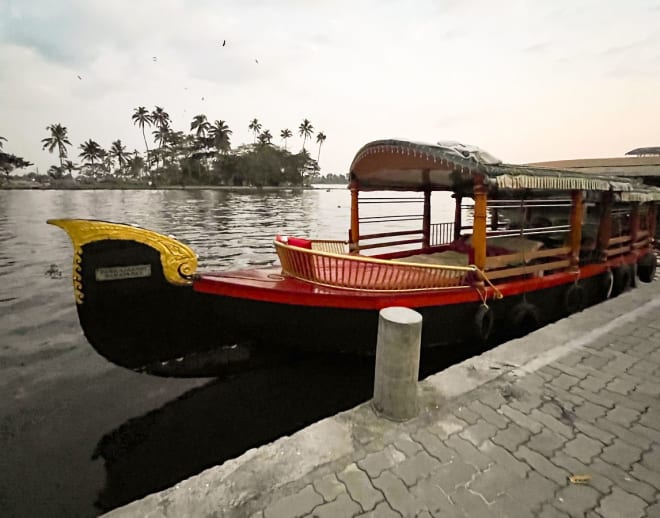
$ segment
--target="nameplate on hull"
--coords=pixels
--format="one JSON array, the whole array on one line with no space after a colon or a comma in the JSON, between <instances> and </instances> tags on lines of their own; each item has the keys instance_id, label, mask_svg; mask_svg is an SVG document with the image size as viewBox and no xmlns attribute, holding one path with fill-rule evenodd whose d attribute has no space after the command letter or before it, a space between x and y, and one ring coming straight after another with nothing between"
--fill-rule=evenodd
<instances>
[{"instance_id":1,"label":"nameplate on hull","mask_svg":"<svg viewBox=\"0 0 660 518\"><path fill-rule=\"evenodd\" d=\"M97 268L95 271L95 277L96 281L108 281L128 279L150 277L151 275L151 264L144 264L142 265L138 265L122 266Z\"/></svg>"}]
</instances>

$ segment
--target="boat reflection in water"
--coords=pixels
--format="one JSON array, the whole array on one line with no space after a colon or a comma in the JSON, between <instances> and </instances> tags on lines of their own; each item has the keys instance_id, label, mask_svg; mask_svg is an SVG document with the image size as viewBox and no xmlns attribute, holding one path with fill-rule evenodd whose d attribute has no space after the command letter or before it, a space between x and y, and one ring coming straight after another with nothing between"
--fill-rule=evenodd
<instances>
[{"instance_id":1,"label":"boat reflection in water","mask_svg":"<svg viewBox=\"0 0 660 518\"><path fill-rule=\"evenodd\" d=\"M99 440L93 455L93 459L102 459L106 471L105 484L99 493L95 506L103 513L152 493L169 487L208 468L239 456L251 448L258 447L295 432L315 422L369 400L373 395L374 359L364 356L347 363L342 355L286 354L276 366L256 370L231 377L213 380L142 416L131 419L107 433ZM483 346L466 346L449 351L427 350L422 354L420 365L420 379L483 351Z\"/></svg>"},{"instance_id":2,"label":"boat reflection in water","mask_svg":"<svg viewBox=\"0 0 660 518\"><path fill-rule=\"evenodd\" d=\"M214 380L143 416L131 419L102 437L96 447L92 457L103 459L106 471L106 482L97 499L96 506L100 511L107 511L172 485L205 469L241 455L247 450L270 442L328 416L367 400L373 387L373 362L365 358L347 365L338 358L328 357L323 358L288 355L286 363L274 368L257 370L224 380Z\"/></svg>"}]
</instances>

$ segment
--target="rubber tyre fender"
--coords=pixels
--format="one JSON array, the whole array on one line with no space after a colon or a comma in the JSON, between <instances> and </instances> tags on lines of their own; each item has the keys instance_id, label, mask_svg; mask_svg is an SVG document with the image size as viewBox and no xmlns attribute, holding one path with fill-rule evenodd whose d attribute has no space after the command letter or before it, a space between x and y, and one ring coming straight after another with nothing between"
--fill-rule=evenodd
<instances>
[{"instance_id":1,"label":"rubber tyre fender","mask_svg":"<svg viewBox=\"0 0 660 518\"><path fill-rule=\"evenodd\" d=\"M472 336L481 343L485 343L491 335L494 327L495 316L493 310L489 307L481 304L475 313L472 324Z\"/></svg>"},{"instance_id":2,"label":"rubber tyre fender","mask_svg":"<svg viewBox=\"0 0 660 518\"><path fill-rule=\"evenodd\" d=\"M613 269L613 283L611 295L612 297L616 297L631 287L631 269L629 265L625 265Z\"/></svg>"},{"instance_id":3,"label":"rubber tyre fender","mask_svg":"<svg viewBox=\"0 0 660 518\"><path fill-rule=\"evenodd\" d=\"M512 327L512 331L515 337L521 337L539 328L540 326L540 314L538 308L534 305L526 302L522 302L514 306L509 317Z\"/></svg>"},{"instance_id":4,"label":"rubber tyre fender","mask_svg":"<svg viewBox=\"0 0 660 518\"><path fill-rule=\"evenodd\" d=\"M586 291L584 287L578 284L573 284L567 290L564 297L564 307L569 315L583 310L586 306Z\"/></svg>"},{"instance_id":5,"label":"rubber tyre fender","mask_svg":"<svg viewBox=\"0 0 660 518\"><path fill-rule=\"evenodd\" d=\"M634 263L630 265L631 277L631 281L630 286L635 289L638 285L638 263Z\"/></svg>"},{"instance_id":6,"label":"rubber tyre fender","mask_svg":"<svg viewBox=\"0 0 660 518\"><path fill-rule=\"evenodd\" d=\"M657 257L652 253L647 253L638 261L638 265L637 272L639 280L646 283L649 283L653 281L655 277L657 266Z\"/></svg>"}]
</instances>

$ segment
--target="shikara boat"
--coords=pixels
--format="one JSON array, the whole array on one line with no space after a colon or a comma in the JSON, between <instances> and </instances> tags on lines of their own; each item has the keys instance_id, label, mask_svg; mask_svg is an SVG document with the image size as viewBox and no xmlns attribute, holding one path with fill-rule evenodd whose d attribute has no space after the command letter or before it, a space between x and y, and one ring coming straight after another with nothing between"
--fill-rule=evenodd
<instances>
[{"instance_id":1,"label":"shikara boat","mask_svg":"<svg viewBox=\"0 0 660 518\"><path fill-rule=\"evenodd\" d=\"M379 309L390 306L406 306L423 314L422 347L479 342L517 336L627 290L638 280L650 282L655 276L656 258L652 251L660 190L623 178L558 169L504 164L478 148L453 143L425 144L399 140L379 140L361 147L350 166L350 226L346 241L274 235L273 244L281 263L276 267L215 272L198 271L196 254L185 244L152 231L125 224L73 219L55 219L48 222L65 230L73 241L73 286L80 322L89 343L105 358L126 368L164 375L201 375L207 355L214 355L214 374L251 368L281 350L361 354L375 353ZM433 195L452 203L453 221L438 221Z\"/></svg>"}]
</instances>

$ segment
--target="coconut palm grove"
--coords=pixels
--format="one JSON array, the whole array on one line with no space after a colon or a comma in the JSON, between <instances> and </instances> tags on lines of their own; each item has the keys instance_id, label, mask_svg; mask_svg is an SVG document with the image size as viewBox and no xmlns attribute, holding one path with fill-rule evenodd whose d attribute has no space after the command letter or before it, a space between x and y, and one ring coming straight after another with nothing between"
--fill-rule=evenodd
<instances>
[{"instance_id":1,"label":"coconut palm grove","mask_svg":"<svg viewBox=\"0 0 660 518\"><path fill-rule=\"evenodd\" d=\"M309 119L304 119L297 129L297 134L303 139L301 149L294 152L288 148L288 140L294 133L287 127L279 132L279 145L273 143L274 136L256 117L247 124L253 136L253 142L232 147L231 139L232 131L224 119L211 122L204 113L194 116L187 132L172 128L170 116L164 108L156 106L152 111L141 105L133 110L131 120L136 130L141 133L145 149L128 151L120 139L113 141L107 149L91 138L76 147L69 139L67 128L59 123L46 126L46 135L41 141L42 147L58 159L43 176L31 171L28 177L64 187L68 184L120 186L184 186L207 185L230 186L304 186L316 182L326 183L345 182L345 175L320 175L319 161L326 136L323 132L316 132ZM8 147L7 139L0 137L0 169L6 176L32 165L28 160L3 151L3 145Z\"/></svg>"}]
</instances>

